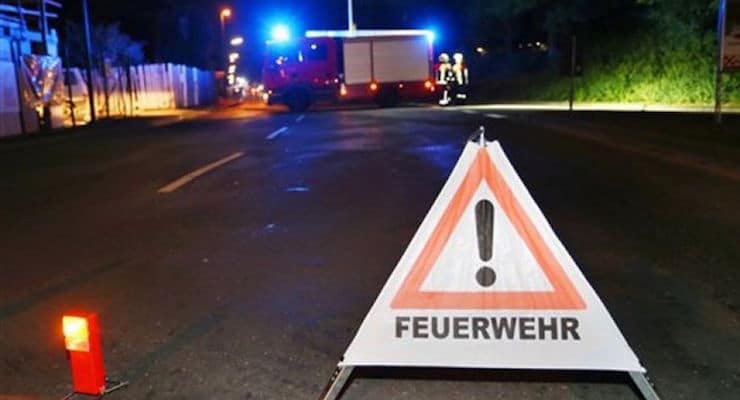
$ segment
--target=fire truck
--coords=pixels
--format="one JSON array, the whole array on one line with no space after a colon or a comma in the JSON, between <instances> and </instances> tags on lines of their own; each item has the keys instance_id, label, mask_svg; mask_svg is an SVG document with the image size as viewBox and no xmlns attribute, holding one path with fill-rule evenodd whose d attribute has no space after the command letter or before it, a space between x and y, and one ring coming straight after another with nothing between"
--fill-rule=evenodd
<instances>
[{"instance_id":1,"label":"fire truck","mask_svg":"<svg viewBox=\"0 0 740 400\"><path fill-rule=\"evenodd\" d=\"M263 78L265 89L265 98L268 104L285 104L294 112L304 111L314 102L324 100L339 102L350 102L373 101L382 106L392 106L401 101L432 99L434 90L433 32L424 30L349 30L345 31L307 31L304 38L268 42L267 53L263 67Z\"/></svg>"}]
</instances>

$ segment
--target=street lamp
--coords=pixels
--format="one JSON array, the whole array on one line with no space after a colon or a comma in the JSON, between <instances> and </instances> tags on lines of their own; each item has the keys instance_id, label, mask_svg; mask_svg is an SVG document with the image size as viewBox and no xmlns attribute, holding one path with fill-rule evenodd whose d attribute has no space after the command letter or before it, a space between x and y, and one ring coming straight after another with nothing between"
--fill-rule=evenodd
<instances>
[{"instance_id":1,"label":"street lamp","mask_svg":"<svg viewBox=\"0 0 740 400\"><path fill-rule=\"evenodd\" d=\"M239 46L243 44L244 42L244 40L242 36L234 36L230 41L231 46Z\"/></svg>"},{"instance_id":2,"label":"street lamp","mask_svg":"<svg viewBox=\"0 0 740 400\"><path fill-rule=\"evenodd\" d=\"M222 52L222 59L225 59L225 36L226 38L225 27L226 19L230 19L232 15L232 11L230 7L225 7L220 10L219 14L221 34Z\"/></svg>"},{"instance_id":3,"label":"street lamp","mask_svg":"<svg viewBox=\"0 0 740 400\"><path fill-rule=\"evenodd\" d=\"M226 7L227 8L222 8L219 14L221 31L222 41L225 40L225 25L226 19L231 18L232 14L232 10L230 8Z\"/></svg>"},{"instance_id":4,"label":"street lamp","mask_svg":"<svg viewBox=\"0 0 740 400\"><path fill-rule=\"evenodd\" d=\"M226 25L226 20L232 18L232 9L228 7L222 7L219 11L220 31L221 35L220 46L220 60L218 64L221 66L226 63L226 50L227 46L226 41L226 30L225 23ZM225 84L224 89L225 91Z\"/></svg>"}]
</instances>

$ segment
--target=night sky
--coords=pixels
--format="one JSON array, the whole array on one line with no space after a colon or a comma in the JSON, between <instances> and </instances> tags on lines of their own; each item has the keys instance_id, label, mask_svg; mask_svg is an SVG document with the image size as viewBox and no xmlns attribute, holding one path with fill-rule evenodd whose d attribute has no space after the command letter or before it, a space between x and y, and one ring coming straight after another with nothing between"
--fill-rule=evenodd
<instances>
[{"instance_id":1,"label":"night sky","mask_svg":"<svg viewBox=\"0 0 740 400\"><path fill-rule=\"evenodd\" d=\"M208 49L217 46L219 39L219 27L218 10L224 6L232 6L235 15L228 25L229 34L243 34L247 42L243 50L250 58L261 58L264 42L269 36L270 28L277 23L283 23L291 27L292 35L301 35L307 29L347 29L346 0L244 0L222 1L192 0L89 0L91 17L96 24L117 22L121 23L121 30L137 40L145 42L147 57L151 59L167 51L166 46L172 47L183 43L162 44L161 36L174 27L163 27L162 20L177 18L176 14L188 14L197 16L198 21L191 23L198 26L197 34L191 36L190 48ZM439 45L459 46L450 40L457 16L449 1L431 0L355 0L355 20L360 29L381 28L431 28L438 32ZM65 0L65 17L81 21L81 0Z\"/></svg>"},{"instance_id":2,"label":"night sky","mask_svg":"<svg viewBox=\"0 0 740 400\"><path fill-rule=\"evenodd\" d=\"M214 26L218 27L218 10L221 6L230 5L234 10L234 18L230 28L255 38L266 39L269 32L269 27L278 22L289 23L297 33L307 29L346 29L346 0L244 0L222 1L192 0L89 0L93 22L120 22L124 31L136 39L147 41L153 38L154 21L158 13L173 9L195 8L203 12L212 12ZM452 24L455 19L449 2L434 0L403 0L397 1L355 0L355 20L360 28L424 28L431 27L442 30L447 25ZM65 14L77 20L80 15L80 0L65 0Z\"/></svg>"}]
</instances>

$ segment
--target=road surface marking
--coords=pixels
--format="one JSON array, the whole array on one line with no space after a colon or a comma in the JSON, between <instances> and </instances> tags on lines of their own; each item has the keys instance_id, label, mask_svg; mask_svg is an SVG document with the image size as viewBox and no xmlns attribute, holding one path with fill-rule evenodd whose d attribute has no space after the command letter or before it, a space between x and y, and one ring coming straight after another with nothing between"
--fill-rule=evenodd
<instances>
[{"instance_id":1,"label":"road surface marking","mask_svg":"<svg viewBox=\"0 0 740 400\"><path fill-rule=\"evenodd\" d=\"M187 174L181 177L158 190L158 193L170 193L187 184L199 177L215 169L239 158L243 156L244 152L238 152L231 155L209 164L201 168Z\"/></svg>"},{"instance_id":2,"label":"road surface marking","mask_svg":"<svg viewBox=\"0 0 740 400\"><path fill-rule=\"evenodd\" d=\"M305 114L302 114L296 118L296 122L300 122L305 118Z\"/></svg>"},{"instance_id":3,"label":"road surface marking","mask_svg":"<svg viewBox=\"0 0 740 400\"><path fill-rule=\"evenodd\" d=\"M279 129L269 134L266 138L266 140L272 140L274 139L281 134L288 130L288 126L284 126Z\"/></svg>"},{"instance_id":4,"label":"road surface marking","mask_svg":"<svg viewBox=\"0 0 740 400\"><path fill-rule=\"evenodd\" d=\"M284 190L287 192L308 192L311 190L306 186L292 186L294 187L289 187Z\"/></svg>"},{"instance_id":5,"label":"road surface marking","mask_svg":"<svg viewBox=\"0 0 740 400\"><path fill-rule=\"evenodd\" d=\"M467 109L463 109L462 112L468 114L477 114L477 112L473 110Z\"/></svg>"},{"instance_id":6,"label":"road surface marking","mask_svg":"<svg viewBox=\"0 0 740 400\"><path fill-rule=\"evenodd\" d=\"M508 117L504 115L498 114L492 113L494 114L486 114L486 117L496 119L507 119Z\"/></svg>"}]
</instances>

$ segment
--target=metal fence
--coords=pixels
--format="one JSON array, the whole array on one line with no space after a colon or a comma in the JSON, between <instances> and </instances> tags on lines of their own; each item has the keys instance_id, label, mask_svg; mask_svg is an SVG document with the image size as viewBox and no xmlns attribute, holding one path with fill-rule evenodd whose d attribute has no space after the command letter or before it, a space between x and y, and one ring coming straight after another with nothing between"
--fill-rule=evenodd
<instances>
[{"instance_id":1,"label":"metal fence","mask_svg":"<svg viewBox=\"0 0 740 400\"><path fill-rule=\"evenodd\" d=\"M92 78L96 112L98 118L135 116L146 111L201 107L213 104L216 99L216 88L213 73L182 65L172 64L148 64L128 67L115 67L107 66L103 69L93 71ZM87 123L90 119L88 91L84 73L80 69L72 68L64 72L65 87L57 96L65 99L61 103L64 117L62 124L66 126Z\"/></svg>"},{"instance_id":2,"label":"metal fence","mask_svg":"<svg viewBox=\"0 0 740 400\"><path fill-rule=\"evenodd\" d=\"M105 118L136 116L149 111L201 107L213 104L216 99L216 86L213 73L182 65L170 64L147 64L127 67L106 66L93 71L92 78L96 117ZM5 52L0 51L0 137L39 132L43 106L38 101L32 102L28 100L38 96L34 81L35 76L29 75L29 69L21 66L24 61L21 57L1 56ZM52 94L47 104L51 114L49 129L88 124L91 119L88 89L84 73L78 67L61 70L51 88Z\"/></svg>"}]
</instances>

